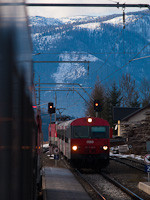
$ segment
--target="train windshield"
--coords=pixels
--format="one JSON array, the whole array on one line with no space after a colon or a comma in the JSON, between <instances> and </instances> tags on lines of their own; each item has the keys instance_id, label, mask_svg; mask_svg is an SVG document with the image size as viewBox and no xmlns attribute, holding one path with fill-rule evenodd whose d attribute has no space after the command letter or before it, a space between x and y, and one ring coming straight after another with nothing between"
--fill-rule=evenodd
<instances>
[{"instance_id":1,"label":"train windshield","mask_svg":"<svg viewBox=\"0 0 150 200\"><path fill-rule=\"evenodd\" d=\"M74 138L89 138L89 127L87 126L76 126L73 128L73 132Z\"/></svg>"},{"instance_id":2,"label":"train windshield","mask_svg":"<svg viewBox=\"0 0 150 200\"><path fill-rule=\"evenodd\" d=\"M108 136L107 132L108 132L106 127L102 127L96 126L95 127L91 127L91 137L94 138L108 138Z\"/></svg>"},{"instance_id":3,"label":"train windshield","mask_svg":"<svg viewBox=\"0 0 150 200\"><path fill-rule=\"evenodd\" d=\"M109 128L108 127L98 126L89 127L87 126L74 126L73 129L73 137L76 138L109 138L109 130L108 130Z\"/></svg>"}]
</instances>

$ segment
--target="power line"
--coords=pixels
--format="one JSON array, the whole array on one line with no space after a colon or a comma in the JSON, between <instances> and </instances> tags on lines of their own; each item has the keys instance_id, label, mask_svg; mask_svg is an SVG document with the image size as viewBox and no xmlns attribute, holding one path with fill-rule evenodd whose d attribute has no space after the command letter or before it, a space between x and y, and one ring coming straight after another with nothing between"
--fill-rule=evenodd
<instances>
[{"instance_id":1,"label":"power line","mask_svg":"<svg viewBox=\"0 0 150 200\"><path fill-rule=\"evenodd\" d=\"M121 67L121 68L117 69L115 72L112 73L110 75L101 81L103 81L112 75L112 74L116 73L118 71L130 63L130 62L134 61L134 59L141 53L141 51L143 51L146 48L147 45L149 45L148 43L142 50L136 54L136 56L134 56L134 58L128 61L126 64ZM128 7L127 4L119 4L119 7L120 5L125 5L123 6L123 9L124 7ZM110 58L108 58L102 66L104 66L105 63L107 62L108 59ZM148 4L146 4L148 8L149 6ZM142 6L138 6L138 7L142 7ZM60 3L59 6L61 6ZM139 4L139 5L142 5L142 4ZM66 4L64 6L66 6ZM77 5L75 5L76 7ZM116 5L114 7L116 7ZM92 6L90 6L91 8ZM98 70L96 71L97 72ZM85 4L84 5L85 6ZM94 6L94 5L92 4ZM123 34L121 33L121 34ZM110 5L110 4L109 4ZM114 5L114 4L113 5ZM45 6L45 5L44 5ZM53 5L54 6L54 5ZM68 6L69 6L69 5ZM137 6L136 6L137 7Z\"/></svg>"},{"instance_id":2,"label":"power line","mask_svg":"<svg viewBox=\"0 0 150 200\"><path fill-rule=\"evenodd\" d=\"M80 84L76 83L37 83L39 82L35 83L35 88L38 88L38 90L43 91L70 91L77 92L77 94L87 103L85 104L89 104L83 96L84 95L81 95L77 89L82 89L84 92L85 93L90 97L88 98L92 99L92 98L87 92L85 89L86 88L90 88L88 87L84 87ZM58 87L54 89L50 89L51 88L55 88L54 87L41 87L41 85L77 85L80 87L59 87L58 89ZM49 89L48 89L46 88L50 88ZM37 86L38 85L40 86Z\"/></svg>"},{"instance_id":3,"label":"power line","mask_svg":"<svg viewBox=\"0 0 150 200\"><path fill-rule=\"evenodd\" d=\"M69 54L73 55L74 53L74 55L79 54L79 55L84 54L82 55L87 54L95 54L93 55L97 54L102 55L107 53L108 54L113 54L111 55L117 54L115 55L122 54L134 54L138 52L126 52L128 51L124 52L81 52L77 51L79 52L62 52L64 53L60 52L53 52L55 53L51 52L52 53L48 52L47 53L43 52L36 53L32 56L41 55L47 54L49 55L53 54L51 55L56 54L56 55L59 54ZM88 61L86 62L90 62L92 61ZM146 52L149 53L150 53L150 52ZM33 62L35 62L34 60Z\"/></svg>"},{"instance_id":4,"label":"power line","mask_svg":"<svg viewBox=\"0 0 150 200\"><path fill-rule=\"evenodd\" d=\"M134 61L137 56L149 45L150 45L150 42L142 48L139 53L130 60L124 65L118 69L113 72L102 80L100 81L103 82L104 81L114 74L119 71L126 66L131 62Z\"/></svg>"},{"instance_id":5,"label":"power line","mask_svg":"<svg viewBox=\"0 0 150 200\"><path fill-rule=\"evenodd\" d=\"M33 61L33 63L88 63L89 65L90 61L85 61L87 60L83 61Z\"/></svg>"},{"instance_id":6,"label":"power line","mask_svg":"<svg viewBox=\"0 0 150 200\"><path fill-rule=\"evenodd\" d=\"M142 48L144 49L140 49L142 50L135 55L137 56L135 56L124 65L120 68L116 70L102 80L100 81L103 82L104 81L114 74L118 71L125 67L126 66L131 62L135 60L138 55L150 44L149 42L147 45ZM110 56L110 54L108 57L102 65L102 66L98 68L98 70L96 70L97 73L98 71L99 69L104 66L108 60ZM136 18L136 21L144 17L143 15L142 17L138 18ZM122 30L119 36L119 38L122 34L123 30ZM116 44L115 42L113 49L114 49ZM129 25L130 21L129 23L126 25ZM146 11L149 12L150 10ZM96 72L91 73L93 74ZM138 58L137 59L138 61Z\"/></svg>"},{"instance_id":7,"label":"power line","mask_svg":"<svg viewBox=\"0 0 150 200\"><path fill-rule=\"evenodd\" d=\"M140 60L141 59L150 58L150 54L149 56L142 57L134 59L131 60L133 61Z\"/></svg>"},{"instance_id":8,"label":"power line","mask_svg":"<svg viewBox=\"0 0 150 200\"><path fill-rule=\"evenodd\" d=\"M109 59L109 58L111 54L109 54L109 55L104 62L96 71L97 72L104 66ZM122 28L122 30L119 35L119 39L120 38L124 30ZM113 47L113 49L114 49L117 43L117 39ZM143 16L141 17L136 19L136 21L142 18L143 18ZM127 25L126 23L126 26L130 24L130 21ZM149 13L149 10L148 11ZM134 20L134 22L135 22L135 21Z\"/></svg>"},{"instance_id":9,"label":"power line","mask_svg":"<svg viewBox=\"0 0 150 200\"><path fill-rule=\"evenodd\" d=\"M135 8L149 8L150 6L149 4L127 4L123 3L125 4L121 4L118 2L115 4L85 4L87 3L83 4L76 4L70 3L72 4L66 3L27 3L24 5L31 7L115 7L119 8L120 7L125 8L127 7L130 8L128 7L132 8L130 7Z\"/></svg>"},{"instance_id":10,"label":"power line","mask_svg":"<svg viewBox=\"0 0 150 200\"><path fill-rule=\"evenodd\" d=\"M96 71L91 74L94 74L96 72L96 73L106 64L110 57L110 53L107 58L105 60L103 64L96 70L94 70ZM102 81L106 80L108 78L115 73L124 67L123 65L123 67L116 70L109 75L104 79ZM119 39L120 38L124 30L123 28L119 35ZM117 38L116 41L113 47L113 49L114 49L117 43ZM136 21L144 17L144 16L141 17L136 19ZM137 57L138 54L139 56L139 53L137 53L135 57L133 58ZM129 25L130 21L129 23L126 25ZM149 12L149 11L150 10L146 11ZM130 63L129 61L128 64ZM125 66L127 65L126 63Z\"/></svg>"}]
</instances>

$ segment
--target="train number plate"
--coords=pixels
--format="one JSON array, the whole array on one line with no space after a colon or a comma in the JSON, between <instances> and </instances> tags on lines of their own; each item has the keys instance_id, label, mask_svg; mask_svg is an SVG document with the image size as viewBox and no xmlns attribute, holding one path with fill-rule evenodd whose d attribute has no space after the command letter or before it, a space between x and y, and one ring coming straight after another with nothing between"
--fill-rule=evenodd
<instances>
[{"instance_id":1,"label":"train number plate","mask_svg":"<svg viewBox=\"0 0 150 200\"><path fill-rule=\"evenodd\" d=\"M86 143L89 144L93 144L95 142L92 140L87 140Z\"/></svg>"}]
</instances>

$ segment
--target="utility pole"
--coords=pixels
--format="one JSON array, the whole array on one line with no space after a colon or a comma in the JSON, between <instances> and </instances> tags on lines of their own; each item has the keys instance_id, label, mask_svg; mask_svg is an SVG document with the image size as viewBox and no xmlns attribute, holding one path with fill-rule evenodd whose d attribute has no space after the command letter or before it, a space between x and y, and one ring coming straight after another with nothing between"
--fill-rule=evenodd
<instances>
[{"instance_id":1,"label":"utility pole","mask_svg":"<svg viewBox=\"0 0 150 200\"><path fill-rule=\"evenodd\" d=\"M38 100L40 106L40 75L39 77L39 86L38 90L39 94L39 102Z\"/></svg>"},{"instance_id":2,"label":"utility pole","mask_svg":"<svg viewBox=\"0 0 150 200\"><path fill-rule=\"evenodd\" d=\"M51 126L52 122L52 113L55 113L55 107L54 107L52 102L49 102L48 105L48 112L50 115L50 119L49 132L49 147L50 157L52 153L52 124Z\"/></svg>"},{"instance_id":3,"label":"utility pole","mask_svg":"<svg viewBox=\"0 0 150 200\"><path fill-rule=\"evenodd\" d=\"M55 110L57 106L57 100L56 91L55 93ZM56 122L56 111L55 113L55 124Z\"/></svg>"},{"instance_id":4,"label":"utility pole","mask_svg":"<svg viewBox=\"0 0 150 200\"><path fill-rule=\"evenodd\" d=\"M50 126L49 139L49 147L50 157L52 153L52 149L51 138L51 128L52 118L52 114L50 114Z\"/></svg>"}]
</instances>

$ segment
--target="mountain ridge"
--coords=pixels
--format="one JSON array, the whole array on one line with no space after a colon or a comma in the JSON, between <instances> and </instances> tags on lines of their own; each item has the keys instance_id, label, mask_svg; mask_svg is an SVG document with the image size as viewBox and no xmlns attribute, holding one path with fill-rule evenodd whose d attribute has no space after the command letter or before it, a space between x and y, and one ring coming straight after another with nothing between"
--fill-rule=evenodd
<instances>
[{"instance_id":1,"label":"mountain ridge","mask_svg":"<svg viewBox=\"0 0 150 200\"><path fill-rule=\"evenodd\" d=\"M59 19L38 17L29 18L31 29L34 53L35 54L42 53L34 57L34 60L69 61L73 60L76 61L90 61L89 66L84 63L64 63L38 64L34 64L35 76L35 80L37 81L39 76L41 77L41 81L46 83L50 82L56 84L61 82L66 83L80 83L82 86L90 88L94 86L97 75L105 86L111 85L111 82L115 80L118 85L123 73L130 73L131 77L135 79L138 87L141 81L145 76L148 80L150 75L149 68L149 58L132 62L130 61L134 58L147 56L150 51L149 41L150 39L150 31L148 25L150 22L150 13L146 11L142 11L140 12L134 12L126 13L125 28L123 30L123 22L122 15L118 14L108 16L98 17L76 16L68 18ZM89 99L88 95L85 94L83 90L81 91L82 99L77 93L75 96L75 89L73 94L72 90L68 91L58 95L58 102L60 106L65 108L64 114L69 114L68 112L77 117L84 115L85 109L85 102L82 98ZM41 99L44 98L46 102L50 95L53 101L54 90L50 92L46 92L42 94ZM71 105L72 100L74 103L74 108L68 107L66 106ZM87 89L87 93L91 94L91 89ZM62 99L67 102L62 103Z\"/></svg>"}]
</instances>

